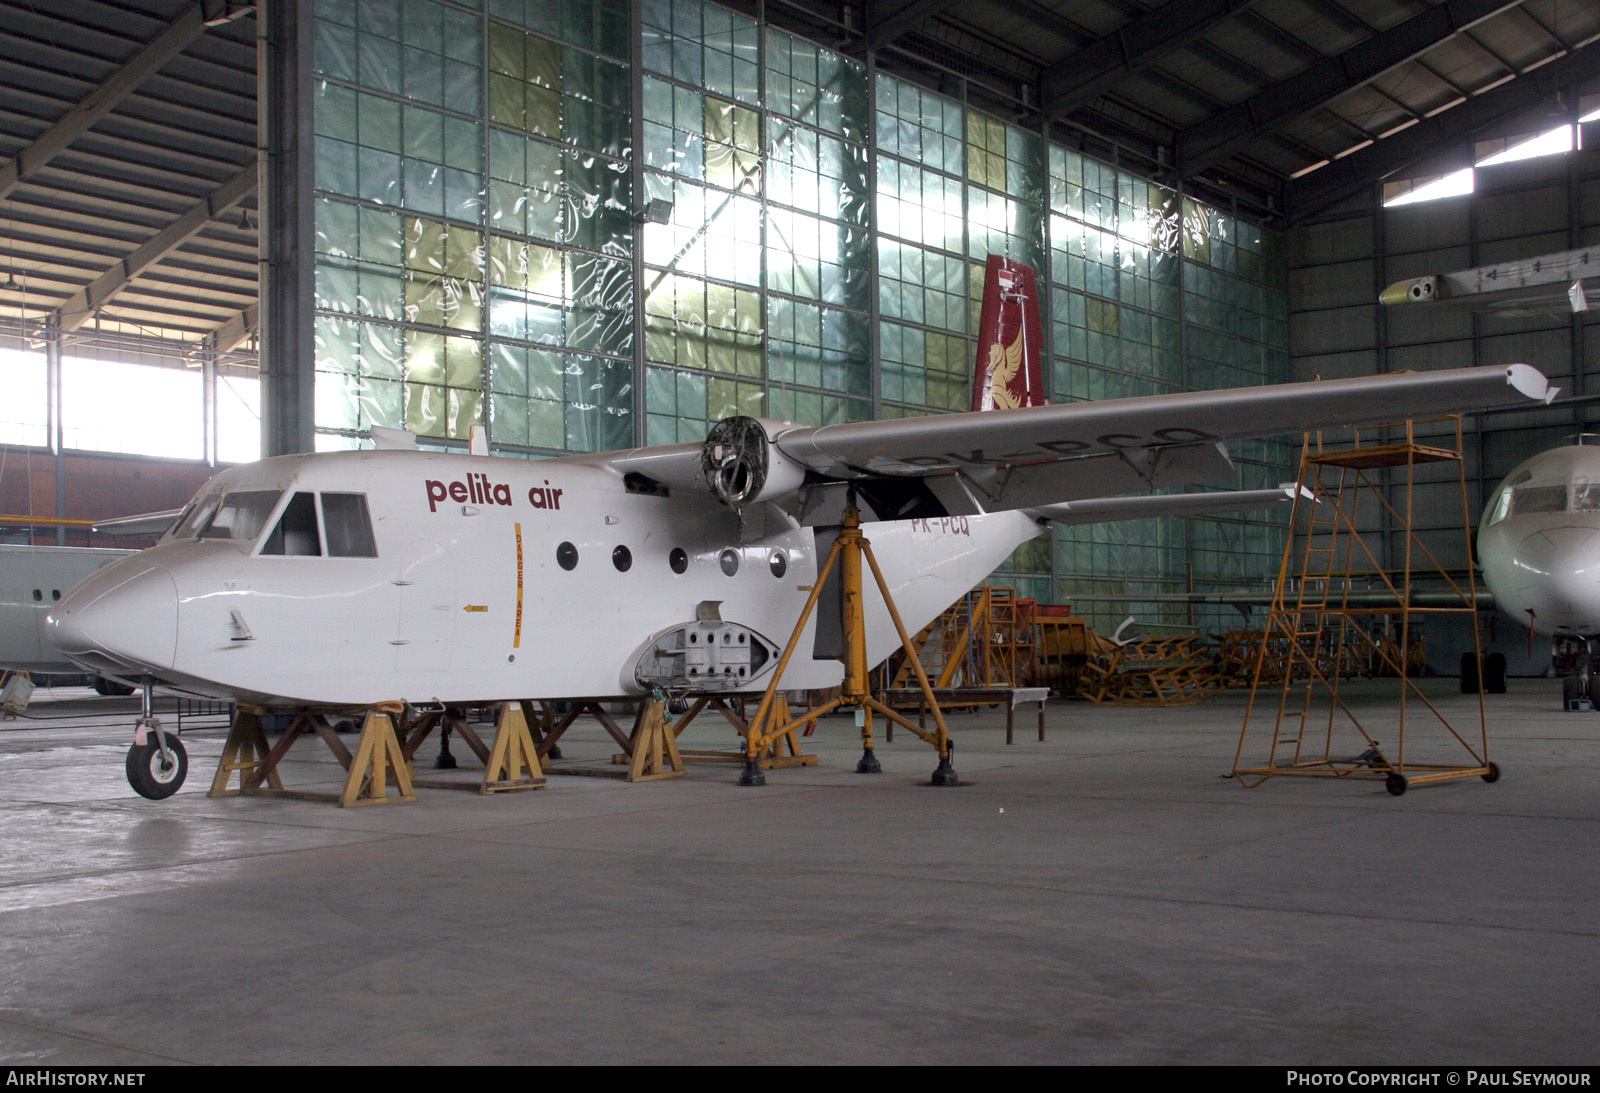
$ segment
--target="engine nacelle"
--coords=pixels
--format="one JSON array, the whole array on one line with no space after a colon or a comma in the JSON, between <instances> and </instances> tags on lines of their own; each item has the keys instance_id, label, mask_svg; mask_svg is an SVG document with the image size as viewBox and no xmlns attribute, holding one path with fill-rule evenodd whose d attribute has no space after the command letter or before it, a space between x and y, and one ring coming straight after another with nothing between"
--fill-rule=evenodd
<instances>
[{"instance_id":1,"label":"engine nacelle","mask_svg":"<svg viewBox=\"0 0 1600 1093\"><path fill-rule=\"evenodd\" d=\"M712 494L723 503L735 508L790 494L804 483L805 468L787 457L771 442L789 423L743 416L722 419L710 431L702 451L702 468Z\"/></svg>"}]
</instances>

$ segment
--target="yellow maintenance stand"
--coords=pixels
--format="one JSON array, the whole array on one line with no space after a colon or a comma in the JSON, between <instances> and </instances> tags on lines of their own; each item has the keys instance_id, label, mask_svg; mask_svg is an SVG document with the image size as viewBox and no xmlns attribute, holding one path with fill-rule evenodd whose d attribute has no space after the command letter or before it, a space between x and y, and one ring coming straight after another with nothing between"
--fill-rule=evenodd
<instances>
[{"instance_id":1,"label":"yellow maintenance stand","mask_svg":"<svg viewBox=\"0 0 1600 1093\"><path fill-rule=\"evenodd\" d=\"M873 718L874 712L915 734L938 750L939 761L930 783L941 787L960 784L951 760L953 746L937 700L865 536L861 533L859 512L853 501L845 509L841 531L825 561L753 718L745 732L746 750L739 785L759 786L766 784L760 761L780 738L841 707L859 711L864 749L857 773L881 773L881 765L874 752ZM792 721L782 715L777 697L783 676L836 564L839 568L842 602L844 679L838 696ZM892 709L872 695L867 650L863 574L863 561L870 570L937 728L930 733Z\"/></svg>"}]
</instances>

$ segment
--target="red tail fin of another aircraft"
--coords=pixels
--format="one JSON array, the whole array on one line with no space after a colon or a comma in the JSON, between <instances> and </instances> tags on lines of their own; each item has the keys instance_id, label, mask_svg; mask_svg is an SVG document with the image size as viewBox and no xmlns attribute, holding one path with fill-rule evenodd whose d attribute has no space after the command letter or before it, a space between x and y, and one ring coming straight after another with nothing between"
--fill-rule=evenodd
<instances>
[{"instance_id":1,"label":"red tail fin of another aircraft","mask_svg":"<svg viewBox=\"0 0 1600 1093\"><path fill-rule=\"evenodd\" d=\"M1036 274L1031 266L994 255L988 256L972 396L973 411L1012 408L1046 404L1041 356L1042 334Z\"/></svg>"}]
</instances>

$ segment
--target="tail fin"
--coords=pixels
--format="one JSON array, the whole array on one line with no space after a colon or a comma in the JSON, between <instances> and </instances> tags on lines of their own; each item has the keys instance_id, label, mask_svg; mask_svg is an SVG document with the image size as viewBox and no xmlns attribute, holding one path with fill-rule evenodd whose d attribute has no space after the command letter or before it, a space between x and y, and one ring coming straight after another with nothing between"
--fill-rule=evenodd
<instances>
[{"instance_id":1,"label":"tail fin","mask_svg":"<svg viewBox=\"0 0 1600 1093\"><path fill-rule=\"evenodd\" d=\"M972 396L973 411L1043 405L1046 401L1041 359L1042 333L1036 276L1033 267L995 255L988 256Z\"/></svg>"}]
</instances>

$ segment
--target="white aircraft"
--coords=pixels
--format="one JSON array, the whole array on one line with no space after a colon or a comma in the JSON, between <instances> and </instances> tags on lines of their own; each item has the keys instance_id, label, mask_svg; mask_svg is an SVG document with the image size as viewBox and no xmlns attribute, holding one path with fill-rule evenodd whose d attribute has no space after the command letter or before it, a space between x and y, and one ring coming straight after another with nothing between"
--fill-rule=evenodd
<instances>
[{"instance_id":1,"label":"white aircraft","mask_svg":"<svg viewBox=\"0 0 1600 1093\"><path fill-rule=\"evenodd\" d=\"M135 552L126 549L0 544L0 669L38 674L73 675L82 670L46 642L44 634L45 617L65 593L98 568ZM97 676L91 681L100 694L130 694L132 689Z\"/></svg>"},{"instance_id":2,"label":"white aircraft","mask_svg":"<svg viewBox=\"0 0 1600 1093\"><path fill-rule=\"evenodd\" d=\"M735 416L717 423L706 441L534 461L390 449L281 456L225 470L204 486L158 545L99 571L64 597L47 620L49 641L88 671L269 707L363 707L386 701L460 705L517 699L762 692L848 508L860 508L864 528L905 625L913 634L1055 520L1082 522L1257 507L1290 499L1294 489L1122 497L1117 494L1226 479L1235 473L1224 441L1552 397L1536 369L1515 365L1039 406L1037 305L1029 270L992 258L973 403L1020 408L819 426ZM827 688L841 683L838 599L825 596L783 678L787 689ZM140 727L128 763L136 788L152 797L172 793L186 766L175 736ZM880 662L898 643L883 604L867 596L868 663Z\"/></svg>"},{"instance_id":3,"label":"white aircraft","mask_svg":"<svg viewBox=\"0 0 1600 1093\"><path fill-rule=\"evenodd\" d=\"M1425 304L1437 307L1458 307L1508 317L1556 313L1584 312L1600 305L1600 249L1586 248L1506 261L1492 265L1401 280L1386 287L1380 294L1379 302L1388 306Z\"/></svg>"},{"instance_id":4,"label":"white aircraft","mask_svg":"<svg viewBox=\"0 0 1600 1093\"><path fill-rule=\"evenodd\" d=\"M51 643L89 671L268 706L365 706L384 701L457 704L531 697L551 699L646 693L656 680L690 693L759 692L807 596L850 491L869 507L865 529L908 629L919 629L1055 519L1116 519L1260 505L1268 499L1215 493L1114 498L1119 491L1189 484L1233 473L1222 441L1548 397L1544 377L1526 365L1512 365L813 427L736 416L717 424L706 441L537 462L386 449L284 456L226 470L209 481L158 545L98 571L64 597L46 623ZM794 689L834 687L843 673L824 618L808 636L813 654L793 661L785 682ZM881 660L897 642L874 600L869 661ZM142 754L177 738L158 733Z\"/></svg>"},{"instance_id":5,"label":"white aircraft","mask_svg":"<svg viewBox=\"0 0 1600 1093\"><path fill-rule=\"evenodd\" d=\"M1565 683L1566 698L1600 698L1600 678L1591 675L1590 641L1600 635L1600 447L1580 445L1558 447L1532 457L1514 469L1488 500L1478 531L1477 550L1485 582L1501 611L1536 633L1550 634L1554 642L1557 660L1575 670Z\"/></svg>"}]
</instances>

